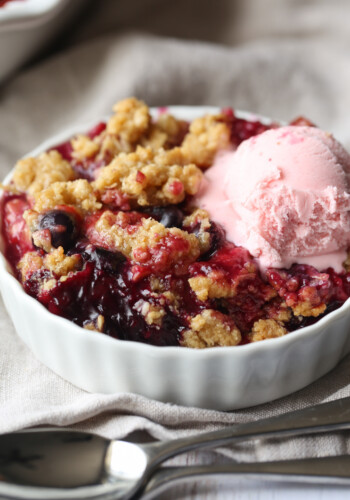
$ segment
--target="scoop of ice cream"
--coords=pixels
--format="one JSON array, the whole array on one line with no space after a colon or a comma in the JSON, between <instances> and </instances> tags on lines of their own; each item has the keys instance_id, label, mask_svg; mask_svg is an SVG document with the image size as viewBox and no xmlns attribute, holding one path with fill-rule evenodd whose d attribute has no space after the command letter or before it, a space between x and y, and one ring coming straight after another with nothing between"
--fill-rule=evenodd
<instances>
[{"instance_id":1,"label":"scoop of ice cream","mask_svg":"<svg viewBox=\"0 0 350 500\"><path fill-rule=\"evenodd\" d=\"M321 270L330 266L339 272L346 257L346 250L350 243L350 155L331 135L317 128L307 127L287 126L270 130L243 142L237 150L223 153L206 173L197 198L198 204L209 212L212 219L223 226L229 240L248 249L253 256L257 258L262 269L269 267L288 267L294 263L307 263Z\"/></svg>"}]
</instances>

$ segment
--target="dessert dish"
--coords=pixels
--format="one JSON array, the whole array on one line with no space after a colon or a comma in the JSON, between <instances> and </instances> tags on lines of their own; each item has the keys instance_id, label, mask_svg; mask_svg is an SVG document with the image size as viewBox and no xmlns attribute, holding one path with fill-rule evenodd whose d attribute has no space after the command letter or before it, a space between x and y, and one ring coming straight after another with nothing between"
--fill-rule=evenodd
<instances>
[{"instance_id":1,"label":"dessert dish","mask_svg":"<svg viewBox=\"0 0 350 500\"><path fill-rule=\"evenodd\" d=\"M26 62L51 40L74 16L85 4L84 0L74 0L74 2L67 0L0 0L0 84Z\"/></svg>"},{"instance_id":2,"label":"dessert dish","mask_svg":"<svg viewBox=\"0 0 350 500\"><path fill-rule=\"evenodd\" d=\"M4 302L18 334L40 361L66 380L87 391L104 393L129 392L140 394L152 399L190 406L223 410L243 408L263 403L287 395L304 387L331 370L350 351L349 300L337 309L323 316L312 324L298 329L291 334L263 342L252 342L239 346L201 349L167 346L161 348L146 343L115 339L81 327L70 321L51 313L40 303L25 292L22 286L14 276L7 261L0 255L0 287ZM65 143L85 130L91 130L96 125L96 121L68 128L58 135L49 139L27 156L36 157L60 144ZM166 111L178 120L190 122L207 114L213 115L221 113L220 109L212 107L171 106ZM271 120L237 110L234 115L243 121L237 121L237 133L244 122L249 127L255 128L258 121L267 126L271 126ZM7 184L12 180L13 171L4 179ZM157 118L160 110L151 110L153 118ZM2 241L1 248L3 253L4 246Z\"/></svg>"},{"instance_id":3,"label":"dessert dish","mask_svg":"<svg viewBox=\"0 0 350 500\"><path fill-rule=\"evenodd\" d=\"M350 241L350 201L349 188L350 156L332 136L301 120L284 127L238 118L230 108L189 121L175 118L163 108L154 119L143 102L131 97L118 103L113 116L84 134L80 134L33 157L18 161L1 201L2 229L6 258L27 293L42 303L50 312L63 317L84 328L116 338L161 346L179 346L195 348L234 346L283 336L313 323L341 306L350 295L347 252Z\"/></svg>"}]
</instances>

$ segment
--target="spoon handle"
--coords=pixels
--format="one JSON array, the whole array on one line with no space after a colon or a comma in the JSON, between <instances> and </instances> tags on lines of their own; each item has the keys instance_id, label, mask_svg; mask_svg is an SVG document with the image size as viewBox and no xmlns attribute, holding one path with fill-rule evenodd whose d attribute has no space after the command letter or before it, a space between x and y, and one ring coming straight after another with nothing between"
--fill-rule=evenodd
<instances>
[{"instance_id":1,"label":"spoon handle","mask_svg":"<svg viewBox=\"0 0 350 500\"><path fill-rule=\"evenodd\" d=\"M350 396L341 399L272 417L248 423L230 426L220 430L165 442L152 443L144 446L154 466L173 456L196 449L207 447L217 447L240 441L258 437L277 437L316 433L350 429Z\"/></svg>"},{"instance_id":2,"label":"spoon handle","mask_svg":"<svg viewBox=\"0 0 350 500\"><path fill-rule=\"evenodd\" d=\"M156 492L159 494L160 490L164 490L175 483L210 475L221 475L233 474L247 476L251 479L281 481L293 481L305 483L323 483L337 485L350 485L350 456L344 455L342 456L279 461L260 463L234 463L214 465L189 466L179 467L162 467L157 470L149 481L143 492L145 500Z\"/></svg>"}]
</instances>

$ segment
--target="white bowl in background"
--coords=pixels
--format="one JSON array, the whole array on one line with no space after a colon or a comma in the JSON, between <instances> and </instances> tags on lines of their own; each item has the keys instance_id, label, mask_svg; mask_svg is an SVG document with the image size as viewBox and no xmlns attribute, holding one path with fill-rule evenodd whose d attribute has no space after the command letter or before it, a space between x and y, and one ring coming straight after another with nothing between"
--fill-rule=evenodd
<instances>
[{"instance_id":1,"label":"white bowl in background","mask_svg":"<svg viewBox=\"0 0 350 500\"><path fill-rule=\"evenodd\" d=\"M271 401L299 390L330 371L350 350L350 300L337 310L330 313L312 325L278 338L235 347L220 347L198 350L181 347L158 347L130 341L117 340L96 332L86 330L63 318L51 314L44 306L24 292L19 282L14 278L4 257L0 254L0 286L4 301L18 334L39 360L63 378L86 391L103 393L130 392L141 394L149 398L190 406L223 410L239 409ZM66 140L75 134L86 131L100 120L91 124L72 128L44 143L29 155L35 155ZM168 110L177 117L190 120L207 112L218 112L216 107L191 107L173 106ZM238 117L255 120L255 114L237 112ZM5 182L9 181L13 173L9 173Z\"/></svg>"},{"instance_id":2,"label":"white bowl in background","mask_svg":"<svg viewBox=\"0 0 350 500\"><path fill-rule=\"evenodd\" d=\"M0 83L27 61L48 43L76 13L81 7L85 0L19 0L10 2L0 8Z\"/></svg>"}]
</instances>

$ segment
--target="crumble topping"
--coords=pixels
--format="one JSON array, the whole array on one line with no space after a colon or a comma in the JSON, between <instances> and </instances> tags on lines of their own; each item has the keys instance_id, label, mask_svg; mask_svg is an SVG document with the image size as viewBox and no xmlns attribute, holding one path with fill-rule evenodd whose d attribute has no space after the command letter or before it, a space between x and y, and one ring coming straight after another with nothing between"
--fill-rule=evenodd
<instances>
[{"instance_id":1,"label":"crumble topping","mask_svg":"<svg viewBox=\"0 0 350 500\"><path fill-rule=\"evenodd\" d=\"M58 248L47 254L44 258L44 267L48 269L53 273L59 277L66 276L71 272L77 269L81 262L81 259L79 255L66 256L62 247L58 247Z\"/></svg>"},{"instance_id":2,"label":"crumble topping","mask_svg":"<svg viewBox=\"0 0 350 500\"><path fill-rule=\"evenodd\" d=\"M25 278L42 269L50 270L49 271L59 278L68 275L68 273L77 269L81 263L81 259L79 255L66 256L62 247L60 247L43 256L34 251L26 253L19 262L17 267L21 271L22 279L27 279Z\"/></svg>"},{"instance_id":3,"label":"crumble topping","mask_svg":"<svg viewBox=\"0 0 350 500\"><path fill-rule=\"evenodd\" d=\"M255 342L267 339L273 338L280 337L286 334L287 330L281 324L276 321L272 319L261 319L253 324L252 332L248 335L250 342Z\"/></svg>"},{"instance_id":4,"label":"crumble topping","mask_svg":"<svg viewBox=\"0 0 350 500\"><path fill-rule=\"evenodd\" d=\"M311 300L306 300L296 305L292 305L293 312L295 316L299 316L310 317L308 316L316 317L323 313L326 309L326 304L313 305Z\"/></svg>"},{"instance_id":5,"label":"crumble topping","mask_svg":"<svg viewBox=\"0 0 350 500\"><path fill-rule=\"evenodd\" d=\"M108 121L106 130L108 134L112 134L118 136L123 142L130 143L136 143L147 130L150 125L151 119L148 108L145 103L134 98L129 98L118 102L113 108L114 114Z\"/></svg>"},{"instance_id":6,"label":"crumble topping","mask_svg":"<svg viewBox=\"0 0 350 500\"><path fill-rule=\"evenodd\" d=\"M42 154L35 158L30 157L22 159L16 164L13 176L13 181L16 188L22 192L26 191L31 195L36 195L56 182L64 182L72 180L75 178L74 170L68 162L64 160L58 152L53 150Z\"/></svg>"},{"instance_id":7,"label":"crumble topping","mask_svg":"<svg viewBox=\"0 0 350 500\"><path fill-rule=\"evenodd\" d=\"M34 273L43 267L43 260L42 256L35 251L31 251L26 253L19 262L17 266L18 269L21 273L22 281L26 280L26 277Z\"/></svg>"},{"instance_id":8,"label":"crumble topping","mask_svg":"<svg viewBox=\"0 0 350 500\"><path fill-rule=\"evenodd\" d=\"M197 192L202 176L201 172L194 164L182 165L171 162L178 160L179 156L161 150L155 153L151 148L138 147L136 152L127 154L121 153L107 166L98 170L96 181L92 184L101 194L110 189L116 190L122 193L136 204L141 206L175 204L182 202L186 195L193 195Z\"/></svg>"},{"instance_id":9,"label":"crumble topping","mask_svg":"<svg viewBox=\"0 0 350 500\"><path fill-rule=\"evenodd\" d=\"M77 179L79 180L64 182L55 182L49 187L41 191L34 194L34 210L39 213L43 212L61 205L67 205L72 206L83 212L93 212L98 210L103 206L97 199L92 185L86 179Z\"/></svg>"},{"instance_id":10,"label":"crumble topping","mask_svg":"<svg viewBox=\"0 0 350 500\"><path fill-rule=\"evenodd\" d=\"M207 114L205 117L196 119L191 123L189 132L183 141L182 148L184 154L188 160L203 168L208 168L212 163L217 152L227 149L231 149L232 145L230 139L230 129L223 121L223 115L212 116Z\"/></svg>"},{"instance_id":11,"label":"crumble topping","mask_svg":"<svg viewBox=\"0 0 350 500\"><path fill-rule=\"evenodd\" d=\"M220 271L213 271L207 275L209 276L198 276L191 278L188 280L191 288L195 293L198 299L202 301L206 301L207 299L211 299L228 298L236 296L237 283L230 281L225 280L225 275Z\"/></svg>"},{"instance_id":12,"label":"crumble topping","mask_svg":"<svg viewBox=\"0 0 350 500\"><path fill-rule=\"evenodd\" d=\"M163 318L166 313L165 309L157 305L152 304L149 302L144 300L140 300L134 306L135 310L142 314L145 320L148 325L161 325Z\"/></svg>"},{"instance_id":13,"label":"crumble topping","mask_svg":"<svg viewBox=\"0 0 350 500\"><path fill-rule=\"evenodd\" d=\"M97 142L85 135L78 135L77 137L71 140L71 143L73 150L72 156L78 160L83 160L86 158L90 158L95 156L99 152L100 148L99 144Z\"/></svg>"},{"instance_id":14,"label":"crumble topping","mask_svg":"<svg viewBox=\"0 0 350 500\"><path fill-rule=\"evenodd\" d=\"M202 348L220 346L234 346L240 343L241 339L241 333L230 318L217 311L205 309L198 315L191 319L190 326L190 330L184 331L182 345L187 347L198 348Z\"/></svg>"},{"instance_id":15,"label":"crumble topping","mask_svg":"<svg viewBox=\"0 0 350 500\"><path fill-rule=\"evenodd\" d=\"M167 228L152 218L142 218L137 224L129 225L128 216L123 212L114 213L106 210L97 220L87 227L86 233L90 241L110 250L120 252L137 264L144 266L154 265L158 271L166 271L172 267L177 268L187 263L194 262L200 253L198 241L195 236L176 228Z\"/></svg>"},{"instance_id":16,"label":"crumble topping","mask_svg":"<svg viewBox=\"0 0 350 500\"><path fill-rule=\"evenodd\" d=\"M112 109L116 112L109 120L106 125L106 129L99 135L91 139L87 136L83 136L83 139L73 139L71 143L74 150L73 156L79 160L83 160L89 156L96 156L98 160L112 159L122 152L130 153L135 150L136 146L144 136L148 134L151 126L151 118L148 107L141 101L135 98L127 98L116 104ZM85 149L90 154L84 156L81 149Z\"/></svg>"},{"instance_id":17,"label":"crumble topping","mask_svg":"<svg viewBox=\"0 0 350 500\"><path fill-rule=\"evenodd\" d=\"M161 113L155 124L151 124L148 135L141 139L140 144L145 147L150 147L155 150L162 148L167 149L178 145L182 140L188 130L187 122L175 119L172 115L165 113Z\"/></svg>"}]
</instances>

